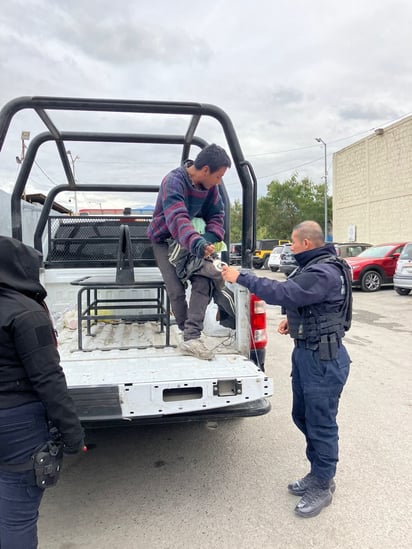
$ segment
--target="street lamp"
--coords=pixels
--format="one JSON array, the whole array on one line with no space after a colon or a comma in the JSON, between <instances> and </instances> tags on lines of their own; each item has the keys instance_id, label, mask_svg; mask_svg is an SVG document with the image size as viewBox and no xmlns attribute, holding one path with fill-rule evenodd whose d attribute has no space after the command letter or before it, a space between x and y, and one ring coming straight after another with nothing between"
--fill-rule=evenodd
<instances>
[{"instance_id":1,"label":"street lamp","mask_svg":"<svg viewBox=\"0 0 412 549\"><path fill-rule=\"evenodd\" d=\"M328 228L328 191L327 174L328 176L327 167L327 144L322 140L324 139L317 137L319 138L315 138L316 141L323 144L324 148L324 235L325 241L327 240Z\"/></svg>"},{"instance_id":2,"label":"street lamp","mask_svg":"<svg viewBox=\"0 0 412 549\"><path fill-rule=\"evenodd\" d=\"M76 185L75 168L75 162L80 158L77 155L73 158L72 154L70 150L65 151L69 157L71 161L72 166L73 178ZM74 200L75 212L76 216L78 213L77 196L77 192L75 189L74 194Z\"/></svg>"},{"instance_id":3,"label":"street lamp","mask_svg":"<svg viewBox=\"0 0 412 549\"><path fill-rule=\"evenodd\" d=\"M25 143L25 141L30 139L30 131L22 131L21 134L21 153L20 157L16 155L16 161L19 165L23 162L25 154L25 151L27 147Z\"/></svg>"}]
</instances>

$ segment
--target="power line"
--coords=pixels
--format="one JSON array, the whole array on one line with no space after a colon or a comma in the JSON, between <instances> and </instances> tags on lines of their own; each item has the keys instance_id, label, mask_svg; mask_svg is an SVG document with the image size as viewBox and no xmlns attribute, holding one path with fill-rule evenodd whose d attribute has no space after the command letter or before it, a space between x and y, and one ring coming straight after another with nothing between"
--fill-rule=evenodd
<instances>
[{"instance_id":1,"label":"power line","mask_svg":"<svg viewBox=\"0 0 412 549\"><path fill-rule=\"evenodd\" d=\"M37 161L34 161L34 163L45 176L53 185L56 185L56 182L50 177L49 176L38 163Z\"/></svg>"},{"instance_id":2,"label":"power line","mask_svg":"<svg viewBox=\"0 0 412 549\"><path fill-rule=\"evenodd\" d=\"M319 158L303 163L291 168L286 168L280 171L273 174L257 177L258 180L261 179L269 177L274 177L278 175L287 171L292 171L304 166L317 162L323 159L323 156Z\"/></svg>"}]
</instances>

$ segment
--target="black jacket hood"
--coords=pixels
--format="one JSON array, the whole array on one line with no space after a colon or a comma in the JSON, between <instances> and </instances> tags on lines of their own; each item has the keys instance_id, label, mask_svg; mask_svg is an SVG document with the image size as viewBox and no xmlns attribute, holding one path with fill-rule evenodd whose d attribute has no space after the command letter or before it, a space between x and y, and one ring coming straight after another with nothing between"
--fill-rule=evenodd
<instances>
[{"instance_id":1,"label":"black jacket hood","mask_svg":"<svg viewBox=\"0 0 412 549\"><path fill-rule=\"evenodd\" d=\"M42 257L41 253L34 249L13 238L0 236L0 288L10 288L23 294L39 302L43 301L47 294L45 288L40 284L39 277L39 271L42 261Z\"/></svg>"}]
</instances>

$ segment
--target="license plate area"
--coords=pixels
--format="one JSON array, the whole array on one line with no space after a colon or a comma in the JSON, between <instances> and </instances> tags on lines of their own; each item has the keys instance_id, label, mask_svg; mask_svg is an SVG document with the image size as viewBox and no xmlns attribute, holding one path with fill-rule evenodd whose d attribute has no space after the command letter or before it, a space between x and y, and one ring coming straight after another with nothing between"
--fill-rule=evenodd
<instances>
[{"instance_id":1,"label":"license plate area","mask_svg":"<svg viewBox=\"0 0 412 549\"><path fill-rule=\"evenodd\" d=\"M242 383L240 380L235 379L231 380L219 380L213 383L213 395L221 397L228 397L242 394Z\"/></svg>"}]
</instances>

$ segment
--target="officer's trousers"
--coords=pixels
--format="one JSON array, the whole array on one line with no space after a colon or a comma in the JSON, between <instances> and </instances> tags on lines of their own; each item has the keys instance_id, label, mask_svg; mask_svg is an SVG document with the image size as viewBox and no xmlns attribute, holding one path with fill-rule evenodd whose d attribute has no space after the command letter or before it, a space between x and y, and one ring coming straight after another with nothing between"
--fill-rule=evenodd
<instances>
[{"instance_id":1,"label":"officer's trousers","mask_svg":"<svg viewBox=\"0 0 412 549\"><path fill-rule=\"evenodd\" d=\"M292 355L292 381L293 399L292 416L295 423L306 437L306 454L311 466L311 473L321 480L331 480L335 475L338 458L338 426L336 420L340 395L349 374L350 358L344 346L340 345L338 349L338 357L334 360L320 360L318 351L305 348L305 342L296 342Z\"/></svg>"},{"instance_id":2,"label":"officer's trousers","mask_svg":"<svg viewBox=\"0 0 412 549\"><path fill-rule=\"evenodd\" d=\"M32 471L22 472L8 472L0 470L0 549L37 549L37 529L38 511L44 490L37 487L34 483L34 476ZM48 426L44 407L39 401L15 407L0 410L0 462L13 463L23 463L29 460L32 454L43 444L48 440Z\"/></svg>"}]
</instances>

